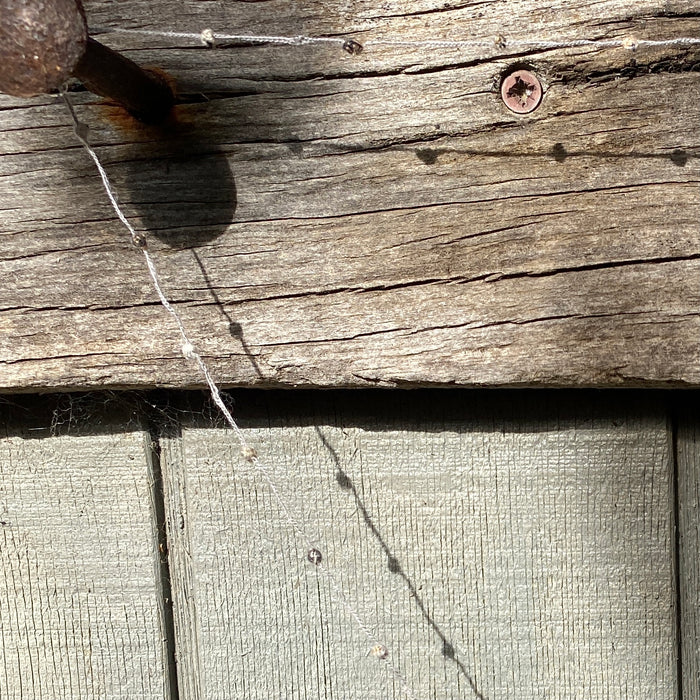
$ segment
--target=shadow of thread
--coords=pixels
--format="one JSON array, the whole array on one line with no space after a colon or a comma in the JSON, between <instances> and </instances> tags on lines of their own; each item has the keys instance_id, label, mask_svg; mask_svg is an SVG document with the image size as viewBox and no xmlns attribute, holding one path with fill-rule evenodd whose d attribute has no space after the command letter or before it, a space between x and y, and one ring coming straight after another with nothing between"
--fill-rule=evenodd
<instances>
[{"instance_id":1,"label":"shadow of thread","mask_svg":"<svg viewBox=\"0 0 700 700\"><path fill-rule=\"evenodd\" d=\"M606 159L637 159L670 160L675 166L684 167L692 158L700 158L699 156L678 148L669 153L651 153L633 152L623 153L611 151L582 150L574 151L568 151L562 142L557 142L548 150L530 150L526 153L515 153L505 150L494 150L451 148L408 148L400 147L395 150L412 150L420 161L426 165L434 165L442 155L450 153L471 156L518 158L518 159L531 158L551 157L558 163L564 163L567 158L590 157L596 157Z\"/></svg>"},{"instance_id":2,"label":"shadow of thread","mask_svg":"<svg viewBox=\"0 0 700 700\"><path fill-rule=\"evenodd\" d=\"M199 268L207 288L213 299L215 304L221 313L228 322L229 332L232 337L240 342L243 350L258 377L264 379L263 373L255 357L247 343L244 336L242 325L232 317L221 300L196 249L192 249L192 254Z\"/></svg>"},{"instance_id":3,"label":"shadow of thread","mask_svg":"<svg viewBox=\"0 0 700 700\"><path fill-rule=\"evenodd\" d=\"M431 615L424 601L420 596L415 584L401 566L398 558L394 556L385 540L373 521L353 482L347 474L342 470L339 455L316 424L314 429L323 445L329 453L336 467L336 481L341 488L351 494L366 526L377 541L386 556L389 571L401 577L409 590L410 596L418 608L423 617L442 643L442 655L453 662L462 676L466 679L477 700L488 700L485 696L481 693L475 681L464 664L457 656L454 646Z\"/></svg>"}]
</instances>

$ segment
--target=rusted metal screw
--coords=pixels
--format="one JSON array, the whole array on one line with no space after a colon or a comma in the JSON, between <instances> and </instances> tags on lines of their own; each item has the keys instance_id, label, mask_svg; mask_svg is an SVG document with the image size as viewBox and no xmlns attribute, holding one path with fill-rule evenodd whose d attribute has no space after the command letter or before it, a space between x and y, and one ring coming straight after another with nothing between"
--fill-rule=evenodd
<instances>
[{"instance_id":1,"label":"rusted metal screw","mask_svg":"<svg viewBox=\"0 0 700 700\"><path fill-rule=\"evenodd\" d=\"M0 0L0 57L3 67L0 77L0 91L23 98L57 90L70 75L80 79L87 89L96 94L113 99L123 105L132 115L146 123L159 123L166 118L174 103L174 95L168 83L160 75L143 69L129 59L104 46L88 36L85 16L80 0Z\"/></svg>"},{"instance_id":2,"label":"rusted metal screw","mask_svg":"<svg viewBox=\"0 0 700 700\"><path fill-rule=\"evenodd\" d=\"M525 114L534 111L540 104L543 92L539 79L530 71L520 69L512 72L505 77L501 84L501 94L503 101L510 110L519 114Z\"/></svg>"}]
</instances>

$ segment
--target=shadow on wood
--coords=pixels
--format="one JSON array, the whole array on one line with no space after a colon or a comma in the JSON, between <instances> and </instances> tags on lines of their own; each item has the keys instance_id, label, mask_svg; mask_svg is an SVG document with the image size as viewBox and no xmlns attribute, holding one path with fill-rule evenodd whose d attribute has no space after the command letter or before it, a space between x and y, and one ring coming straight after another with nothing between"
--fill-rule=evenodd
<instances>
[{"instance_id":1,"label":"shadow on wood","mask_svg":"<svg viewBox=\"0 0 700 700\"><path fill-rule=\"evenodd\" d=\"M116 128L135 141L129 148L122 161L113 168L116 173L121 171L128 197L124 197L121 206L144 229L172 248L195 248L216 239L227 230L234 218L237 204L236 185L230 162L208 130L176 107L168 121L164 125L148 126L136 120L118 106L103 105L101 112Z\"/></svg>"}]
</instances>

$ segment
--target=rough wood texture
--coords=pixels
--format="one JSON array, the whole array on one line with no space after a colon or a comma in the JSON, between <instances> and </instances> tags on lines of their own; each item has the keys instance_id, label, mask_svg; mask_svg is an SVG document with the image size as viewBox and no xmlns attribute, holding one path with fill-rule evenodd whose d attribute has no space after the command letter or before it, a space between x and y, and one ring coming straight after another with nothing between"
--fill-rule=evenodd
<instances>
[{"instance_id":1,"label":"rough wood texture","mask_svg":"<svg viewBox=\"0 0 700 700\"><path fill-rule=\"evenodd\" d=\"M0 697L4 700L46 700L129 699L164 700L169 697L168 682L152 502L152 480L146 459L148 435L128 424L124 416L99 414L93 404L89 409L90 424L75 419L81 404L63 400L37 417L27 401L0 405Z\"/></svg>"},{"instance_id":2,"label":"rough wood texture","mask_svg":"<svg viewBox=\"0 0 700 700\"><path fill-rule=\"evenodd\" d=\"M424 393L414 394L300 394L242 395L240 414L246 435L258 446L283 499L306 529L357 611L385 644L418 698L676 698L677 664L673 523L672 435L664 406L658 400L540 394L536 396ZM381 661L367 655L368 641L337 602L327 582L306 559L307 544L292 534L281 510L255 469L242 459L230 432L212 429L207 420L184 420L182 432L164 441L163 470L170 510L168 518L182 700L278 698L405 698Z\"/></svg>"},{"instance_id":3,"label":"rough wood texture","mask_svg":"<svg viewBox=\"0 0 700 700\"><path fill-rule=\"evenodd\" d=\"M149 237L167 288L223 384L358 386L371 384L608 385L700 384L699 192L700 48L528 50L497 46L495 39L663 38L697 36L700 22L695 1L483 2L328 0L223 3L182 0L86 1L90 25L198 32L205 27L243 34L351 36L367 45L360 55L349 55L337 46L235 46L209 50L194 40L108 33L99 38L145 64L160 65L176 79L182 100L175 124L164 131L140 127L94 96L78 92L73 97L128 212ZM180 356L178 332L156 302L139 253L131 248L105 197L92 164L74 139L65 108L52 97L25 101L0 98L0 388L166 385L202 385L196 369ZM541 107L528 117L514 116L500 102L497 87L504 69L525 62L540 75L547 90ZM420 41L434 38L492 40L490 48L466 49L370 44L381 39Z\"/></svg>"},{"instance_id":4,"label":"rough wood texture","mask_svg":"<svg viewBox=\"0 0 700 700\"><path fill-rule=\"evenodd\" d=\"M688 402L680 414L678 437L678 488L679 540L679 584L683 680L683 698L690 700L700 700L700 412Z\"/></svg>"}]
</instances>

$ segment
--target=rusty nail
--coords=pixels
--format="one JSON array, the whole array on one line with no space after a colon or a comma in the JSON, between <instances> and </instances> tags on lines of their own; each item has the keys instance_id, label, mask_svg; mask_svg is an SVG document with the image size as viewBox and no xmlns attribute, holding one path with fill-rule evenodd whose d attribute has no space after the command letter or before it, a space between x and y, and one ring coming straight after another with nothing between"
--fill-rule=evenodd
<instances>
[{"instance_id":1,"label":"rusty nail","mask_svg":"<svg viewBox=\"0 0 700 700\"><path fill-rule=\"evenodd\" d=\"M501 83L501 96L506 106L512 111L519 114L526 114L535 110L541 102L543 91L539 80L532 72L522 69L518 69L508 74Z\"/></svg>"},{"instance_id":2,"label":"rusty nail","mask_svg":"<svg viewBox=\"0 0 700 700\"><path fill-rule=\"evenodd\" d=\"M56 90L71 75L81 80L87 89L96 94L113 99L123 105L132 115L146 123L158 123L164 120L174 104L174 95L166 80L156 73L144 70L129 59L106 47L88 36L85 16L80 0L0 0L0 55L4 68L0 75L0 91L20 97L28 97Z\"/></svg>"}]
</instances>

